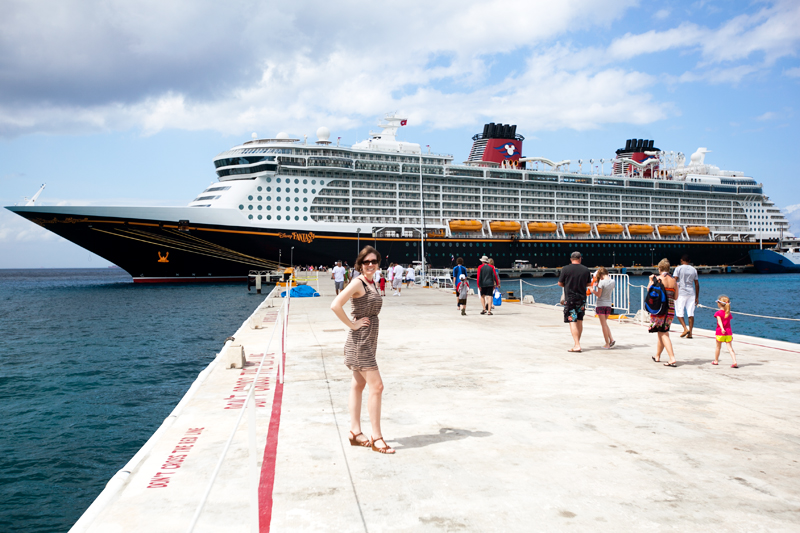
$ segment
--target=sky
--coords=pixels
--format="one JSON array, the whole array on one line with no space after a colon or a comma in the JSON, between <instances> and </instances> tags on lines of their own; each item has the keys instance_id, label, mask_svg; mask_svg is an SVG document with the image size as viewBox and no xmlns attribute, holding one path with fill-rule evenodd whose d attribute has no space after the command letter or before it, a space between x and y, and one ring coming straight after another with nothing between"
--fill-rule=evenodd
<instances>
[{"instance_id":1,"label":"sky","mask_svg":"<svg viewBox=\"0 0 800 533\"><path fill-rule=\"evenodd\" d=\"M612 158L629 138L654 139L656 148L691 154L700 146L710 149L705 162L757 178L773 201L787 212L796 234L800 234L800 184L792 161L800 139L800 57L800 3L796 1L664 1L659 3L627 0L372 2L309 2L105 0L3 1L0 5L0 205L22 203L46 182L40 205L185 205L216 179L211 158L252 136L271 137L280 131L314 140L317 127L326 126L344 145L362 141L385 113L395 111L409 118L399 137L465 161L474 135L488 122L512 123L525 138L522 155L558 159ZM3 209L0 213L0 268L103 267L108 262Z\"/></svg>"}]
</instances>

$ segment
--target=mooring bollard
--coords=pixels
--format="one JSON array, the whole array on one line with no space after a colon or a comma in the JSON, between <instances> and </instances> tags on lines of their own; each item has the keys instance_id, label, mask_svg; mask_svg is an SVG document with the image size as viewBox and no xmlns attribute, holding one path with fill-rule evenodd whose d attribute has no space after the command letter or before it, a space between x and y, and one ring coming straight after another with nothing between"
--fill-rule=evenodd
<instances>
[{"instance_id":1,"label":"mooring bollard","mask_svg":"<svg viewBox=\"0 0 800 533\"><path fill-rule=\"evenodd\" d=\"M261 294L262 282L261 277L261 273L259 272L260 273L256 273L255 282L256 292L257 294Z\"/></svg>"}]
</instances>

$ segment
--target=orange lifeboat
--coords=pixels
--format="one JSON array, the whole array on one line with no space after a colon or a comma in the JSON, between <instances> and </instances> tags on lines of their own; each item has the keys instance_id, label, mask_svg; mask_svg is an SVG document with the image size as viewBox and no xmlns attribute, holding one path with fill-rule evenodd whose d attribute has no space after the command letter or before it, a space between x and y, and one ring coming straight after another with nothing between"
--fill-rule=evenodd
<instances>
[{"instance_id":1,"label":"orange lifeboat","mask_svg":"<svg viewBox=\"0 0 800 533\"><path fill-rule=\"evenodd\" d=\"M623 231L623 226L620 224L597 224L597 232L600 234L621 234Z\"/></svg>"},{"instance_id":2,"label":"orange lifeboat","mask_svg":"<svg viewBox=\"0 0 800 533\"><path fill-rule=\"evenodd\" d=\"M700 226L688 226L686 230L688 235L693 236L706 236L710 233L710 229L708 227Z\"/></svg>"},{"instance_id":3,"label":"orange lifeboat","mask_svg":"<svg viewBox=\"0 0 800 533\"><path fill-rule=\"evenodd\" d=\"M450 220L450 231L480 231L483 226L480 220Z\"/></svg>"},{"instance_id":4,"label":"orange lifeboat","mask_svg":"<svg viewBox=\"0 0 800 533\"><path fill-rule=\"evenodd\" d=\"M557 230L557 224L553 222L531 222L527 224L528 230L532 233L555 233Z\"/></svg>"},{"instance_id":5,"label":"orange lifeboat","mask_svg":"<svg viewBox=\"0 0 800 533\"><path fill-rule=\"evenodd\" d=\"M684 229L680 226L670 225L663 225L658 227L658 231L662 236L667 235L680 235Z\"/></svg>"},{"instance_id":6,"label":"orange lifeboat","mask_svg":"<svg viewBox=\"0 0 800 533\"><path fill-rule=\"evenodd\" d=\"M653 233L654 229L653 226L649 225L639 224L629 225L628 230L631 235L647 235Z\"/></svg>"},{"instance_id":7,"label":"orange lifeboat","mask_svg":"<svg viewBox=\"0 0 800 533\"><path fill-rule=\"evenodd\" d=\"M586 223L564 223L563 226L564 232L568 234L576 234L589 233L591 229L590 224Z\"/></svg>"},{"instance_id":8,"label":"orange lifeboat","mask_svg":"<svg viewBox=\"0 0 800 533\"><path fill-rule=\"evenodd\" d=\"M521 223L514 221L492 221L489 225L492 232L499 233L511 233L518 232L521 227Z\"/></svg>"}]
</instances>

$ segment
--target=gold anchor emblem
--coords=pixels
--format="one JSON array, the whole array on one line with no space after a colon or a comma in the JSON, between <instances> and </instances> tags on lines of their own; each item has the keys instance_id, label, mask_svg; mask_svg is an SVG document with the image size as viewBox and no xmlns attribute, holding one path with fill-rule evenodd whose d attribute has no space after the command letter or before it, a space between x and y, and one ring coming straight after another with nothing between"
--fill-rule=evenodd
<instances>
[{"instance_id":1,"label":"gold anchor emblem","mask_svg":"<svg viewBox=\"0 0 800 533\"><path fill-rule=\"evenodd\" d=\"M163 257L160 251L158 251L158 258L159 256L158 262L161 263L167 263L169 262L168 258L169 252L166 252L166 253Z\"/></svg>"}]
</instances>

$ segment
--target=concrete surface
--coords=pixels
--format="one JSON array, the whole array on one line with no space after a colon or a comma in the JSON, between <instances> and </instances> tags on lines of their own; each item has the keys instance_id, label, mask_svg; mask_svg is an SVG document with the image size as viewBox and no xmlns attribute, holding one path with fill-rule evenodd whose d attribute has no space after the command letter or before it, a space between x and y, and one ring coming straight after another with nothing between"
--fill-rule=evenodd
<instances>
[{"instance_id":1,"label":"concrete surface","mask_svg":"<svg viewBox=\"0 0 800 533\"><path fill-rule=\"evenodd\" d=\"M656 336L637 324L611 324L618 345L610 351L599 349L603 342L598 320L586 319L582 354L567 353L572 341L559 309L542 305L503 304L492 316L479 316L478 298L470 298L467 318L457 313L454 295L419 287L385 298L377 357L384 381L383 433L397 455L387 456L349 445L347 401L351 372L342 364L346 330L328 308L331 297L293 300L274 496L272 531L795 531L800 530L800 432L798 428L800 345L736 336L734 342L740 368L732 369L725 353L719 366L711 366L715 344L710 332L699 330L690 341L672 334L679 366L675 369L652 363ZM363 427L369 432L365 406Z\"/></svg>"},{"instance_id":2,"label":"concrete surface","mask_svg":"<svg viewBox=\"0 0 800 533\"><path fill-rule=\"evenodd\" d=\"M324 285L321 298L292 299L282 409L273 409L276 354L280 353L279 335L268 353L268 370L259 393L257 457L263 456L270 420L280 415L275 470L272 506L262 497L262 531L738 531L800 531L800 430L797 423L800 412L800 345L739 336L733 339L741 368L733 370L724 352L719 366L711 366L715 344L710 333L697 330L694 340L673 337L679 366L673 369L651 362L656 338L637 324L611 324L618 346L606 352L597 319L586 319L582 354L567 353L572 341L559 308L505 303L493 316L479 316L478 297L469 298L467 317L460 316L452 293L418 287L384 299L377 357L386 387L383 408L384 437L398 452L392 457L349 445L347 402L351 373L342 363L346 330L329 309L332 295ZM250 363L241 371L213 364L203 382L182 403L130 465L130 473L119 474L82 525L94 532L186 531L239 412L235 407L272 331L276 309L262 308L257 315L265 329L252 329L249 318L235 335ZM244 418L196 531L249 532L248 417ZM363 428L369 434L365 400Z\"/></svg>"}]
</instances>

